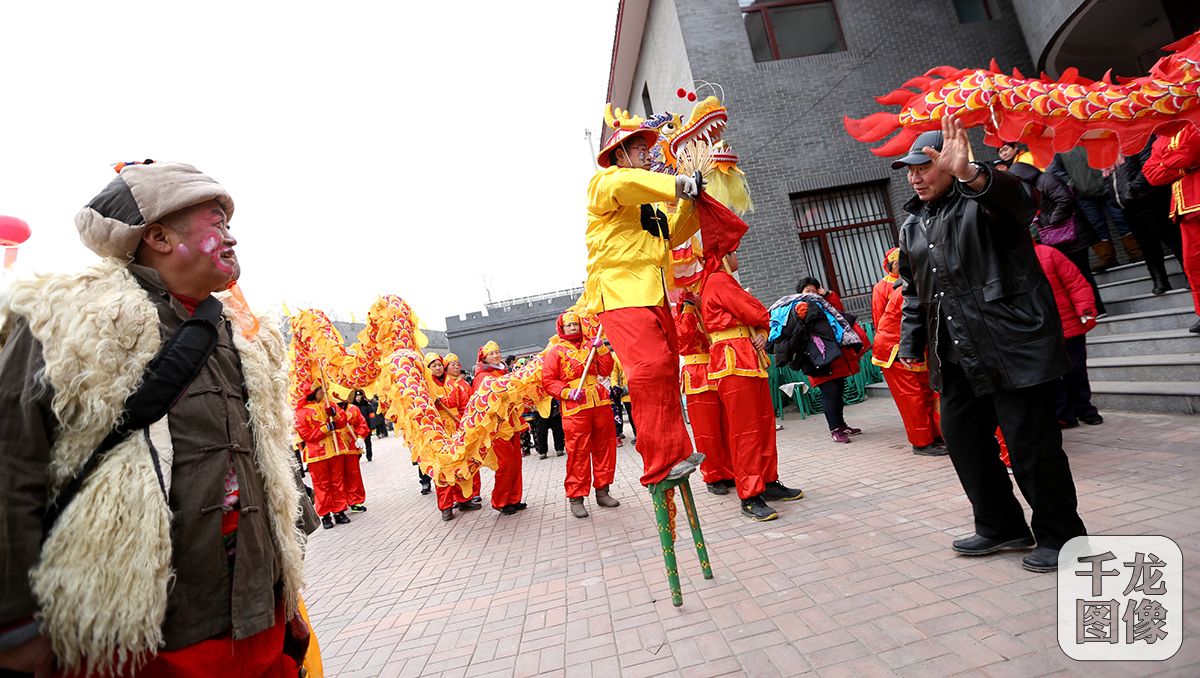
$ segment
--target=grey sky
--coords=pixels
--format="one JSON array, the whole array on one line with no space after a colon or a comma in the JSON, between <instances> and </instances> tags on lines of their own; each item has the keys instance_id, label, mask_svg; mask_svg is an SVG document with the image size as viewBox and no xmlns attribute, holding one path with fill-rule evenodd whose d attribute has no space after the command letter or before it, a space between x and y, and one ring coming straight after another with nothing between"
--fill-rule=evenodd
<instances>
[{"instance_id":1,"label":"grey sky","mask_svg":"<svg viewBox=\"0 0 1200 678\"><path fill-rule=\"evenodd\" d=\"M262 311L315 305L338 317L363 316L378 293L397 293L410 301L428 327L444 328L443 316L482 308L485 277L496 300L579 285L584 276L585 188L592 171L583 130L600 131L617 0L544 4L479 2L439 3L218 2L206 3L6 3L0 11L0 56L4 99L0 145L0 212L26 219L35 234L19 253L18 272L74 270L95 259L78 241L72 215L113 177L112 162L148 158L190 162L228 187L238 205L232 224L243 269L242 287L251 304Z\"/></svg>"}]
</instances>

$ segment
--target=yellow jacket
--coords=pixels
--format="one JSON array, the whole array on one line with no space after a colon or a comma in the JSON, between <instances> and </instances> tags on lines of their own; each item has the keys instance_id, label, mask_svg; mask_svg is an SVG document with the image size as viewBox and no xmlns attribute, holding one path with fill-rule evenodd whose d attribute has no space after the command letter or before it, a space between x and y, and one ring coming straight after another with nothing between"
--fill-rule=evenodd
<instances>
[{"instance_id":1,"label":"yellow jacket","mask_svg":"<svg viewBox=\"0 0 1200 678\"><path fill-rule=\"evenodd\" d=\"M670 265L670 248L686 242L700 227L691 201L683 201L676 213L666 217L666 224L660 224L663 215L656 204L675 200L675 176L638 169L610 167L596 172L589 185L588 223L586 235L588 254L585 294L588 313L631 307L653 307L666 303L666 270ZM664 239L661 226L670 237Z\"/></svg>"}]
</instances>

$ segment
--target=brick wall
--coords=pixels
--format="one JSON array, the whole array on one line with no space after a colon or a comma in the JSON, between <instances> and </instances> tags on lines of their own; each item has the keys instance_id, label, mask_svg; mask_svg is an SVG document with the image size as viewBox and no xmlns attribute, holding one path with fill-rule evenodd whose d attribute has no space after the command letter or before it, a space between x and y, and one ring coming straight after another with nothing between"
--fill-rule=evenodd
<instances>
[{"instance_id":1,"label":"brick wall","mask_svg":"<svg viewBox=\"0 0 1200 678\"><path fill-rule=\"evenodd\" d=\"M731 123L726 134L747 173L757 210L746 217L751 229L740 250L741 279L757 297L768 303L789 292L804 271L789 198L792 193L886 179L893 208L899 219L902 203L911 195L901 173L889 170L888 162L869 153L868 146L851 139L842 128L842 115L860 117L883 109L872 99L901 85L905 80L937 65L984 66L994 56L1003 67L1031 70L1028 52L1010 0L993 0L993 21L959 25L951 0L835 0L848 51L763 63L754 63L736 0L653 0L652 15L659 5L672 4L677 12L692 76L724 85ZM977 146L980 158L994 157L992 150Z\"/></svg>"}]
</instances>

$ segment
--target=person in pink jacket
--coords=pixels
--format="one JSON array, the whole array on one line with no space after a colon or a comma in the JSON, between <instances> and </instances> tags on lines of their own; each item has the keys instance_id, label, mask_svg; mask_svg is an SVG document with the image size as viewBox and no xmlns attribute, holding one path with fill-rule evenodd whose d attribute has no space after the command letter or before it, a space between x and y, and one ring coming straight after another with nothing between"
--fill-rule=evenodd
<instances>
[{"instance_id":1,"label":"person in pink jacket","mask_svg":"<svg viewBox=\"0 0 1200 678\"><path fill-rule=\"evenodd\" d=\"M1035 251L1042 269L1051 285L1062 324L1066 346L1071 363L1071 370L1060 378L1057 394L1057 417L1061 428L1074 428L1081 422L1091 425L1103 424L1103 418L1091 401L1091 393L1087 370L1086 333L1096 326L1096 298L1092 289L1076 265L1063 254L1052 247L1036 244Z\"/></svg>"}]
</instances>

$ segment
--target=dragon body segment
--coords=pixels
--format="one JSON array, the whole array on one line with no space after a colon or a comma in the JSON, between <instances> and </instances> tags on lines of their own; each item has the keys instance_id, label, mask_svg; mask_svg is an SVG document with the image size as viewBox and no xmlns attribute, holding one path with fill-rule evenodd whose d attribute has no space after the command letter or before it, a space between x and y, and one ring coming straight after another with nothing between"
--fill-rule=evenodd
<instances>
[{"instance_id":1,"label":"dragon body segment","mask_svg":"<svg viewBox=\"0 0 1200 678\"><path fill-rule=\"evenodd\" d=\"M845 130L856 140L875 143L899 129L900 133L871 151L883 158L904 154L921 132L940 129L942 119L953 114L967 127L984 126L986 143L995 147L1006 141L1027 144L1037 163L1047 165L1055 154L1082 144L1088 151L1089 163L1098 169L1114 165L1120 152L1131 156L1143 148L1152 133L1173 134L1186 124L1200 125L1200 31L1163 48L1172 52L1158 61L1148 75L1113 83L1110 73L1097 82L1081 77L1075 69L1068 69L1059 80L1025 77L1015 69L1011 75L1000 72L994 60L988 69L957 69L943 65L908 81L895 91L875 99L882 105L901 105L899 113L879 112L860 119L844 118Z\"/></svg>"}]
</instances>

